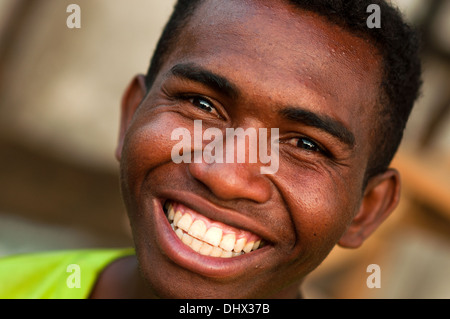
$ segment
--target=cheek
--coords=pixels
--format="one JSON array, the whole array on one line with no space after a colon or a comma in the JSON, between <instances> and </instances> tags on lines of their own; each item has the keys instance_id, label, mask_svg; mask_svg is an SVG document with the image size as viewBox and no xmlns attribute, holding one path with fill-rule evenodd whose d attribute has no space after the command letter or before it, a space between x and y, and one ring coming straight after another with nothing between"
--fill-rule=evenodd
<instances>
[{"instance_id":1,"label":"cheek","mask_svg":"<svg viewBox=\"0 0 450 319\"><path fill-rule=\"evenodd\" d=\"M305 255L315 254L322 255L327 253L335 245L347 228L351 221L357 209L358 204L350 183L347 179L330 174L318 171L305 171L300 174L294 180L290 178L284 182L288 185L297 185L284 193L284 197L291 215L292 222L295 229L297 244Z\"/></svg>"},{"instance_id":2,"label":"cheek","mask_svg":"<svg viewBox=\"0 0 450 319\"><path fill-rule=\"evenodd\" d=\"M128 131L125 139L121 162L121 175L122 185L128 193L133 193L135 198L139 198L139 193L142 184L150 171L157 167L168 163L172 163L171 154L172 148L178 141L171 141L171 134L174 129L179 127L175 121L171 120L167 114L163 113L159 113L149 116L136 116L140 119L134 121Z\"/></svg>"},{"instance_id":3,"label":"cheek","mask_svg":"<svg viewBox=\"0 0 450 319\"><path fill-rule=\"evenodd\" d=\"M342 198L331 192L325 189L321 189L316 191L312 190L308 195L302 198L302 205L295 215L294 220L298 236L301 239L308 242L311 247L319 248L327 243L331 245L335 243L344 231L350 215L347 209L345 202Z\"/></svg>"}]
</instances>

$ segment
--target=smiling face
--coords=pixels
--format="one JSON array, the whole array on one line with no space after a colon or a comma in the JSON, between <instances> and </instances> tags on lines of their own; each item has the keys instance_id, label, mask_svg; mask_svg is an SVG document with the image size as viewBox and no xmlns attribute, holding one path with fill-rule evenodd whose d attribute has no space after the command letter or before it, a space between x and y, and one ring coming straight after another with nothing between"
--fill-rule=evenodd
<instances>
[{"instance_id":1,"label":"smiling face","mask_svg":"<svg viewBox=\"0 0 450 319\"><path fill-rule=\"evenodd\" d=\"M203 297L247 298L252 297L285 296L296 291L296 285L311 271L318 266L336 244L357 247L389 213L396 204L398 189L398 178L394 171L372 180L364 192L362 183L372 149L371 132L380 79L380 60L375 50L368 42L349 33L312 13L301 11L280 1L206 1L198 9L183 32L178 44L168 57L147 95L142 78L137 78L130 86L123 100L121 139L118 154L121 164L122 191L132 228L142 275L153 293L162 297L190 298ZM218 128L225 134L226 128L279 128L279 169L274 175L260 175L261 163L174 163L170 154L177 141L171 140L171 133L178 128L187 128L194 137L194 120L201 120L203 129Z\"/></svg>"}]
</instances>

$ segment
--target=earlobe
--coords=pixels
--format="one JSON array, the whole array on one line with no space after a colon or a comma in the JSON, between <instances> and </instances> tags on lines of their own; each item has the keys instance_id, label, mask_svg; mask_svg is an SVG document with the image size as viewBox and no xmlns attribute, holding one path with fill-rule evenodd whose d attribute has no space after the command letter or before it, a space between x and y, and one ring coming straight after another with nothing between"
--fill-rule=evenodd
<instances>
[{"instance_id":1,"label":"earlobe","mask_svg":"<svg viewBox=\"0 0 450 319\"><path fill-rule=\"evenodd\" d=\"M390 169L385 172L374 177L368 182L359 210L349 227L338 243L341 247L354 248L361 246L365 239L369 237L378 227L391 213L396 207L399 201L400 195L400 177L398 171Z\"/></svg>"},{"instance_id":2,"label":"earlobe","mask_svg":"<svg viewBox=\"0 0 450 319\"><path fill-rule=\"evenodd\" d=\"M122 152L123 145L126 133L131 122L134 114L144 98L146 94L145 76L140 74L135 76L130 83L124 93L121 104L120 124L118 144L116 148L115 156L118 161L120 161Z\"/></svg>"}]
</instances>

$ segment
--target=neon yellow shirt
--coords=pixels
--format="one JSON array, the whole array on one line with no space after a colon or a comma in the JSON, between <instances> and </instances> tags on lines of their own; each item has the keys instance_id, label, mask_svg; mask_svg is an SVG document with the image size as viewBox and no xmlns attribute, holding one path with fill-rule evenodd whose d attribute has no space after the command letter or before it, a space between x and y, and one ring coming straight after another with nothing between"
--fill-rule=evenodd
<instances>
[{"instance_id":1,"label":"neon yellow shirt","mask_svg":"<svg viewBox=\"0 0 450 319\"><path fill-rule=\"evenodd\" d=\"M71 251L61 251L25 254L9 256L0 259L0 299L81 299L88 298L97 279L102 270L109 264L116 259L134 254L134 249L128 249L75 250Z\"/></svg>"}]
</instances>

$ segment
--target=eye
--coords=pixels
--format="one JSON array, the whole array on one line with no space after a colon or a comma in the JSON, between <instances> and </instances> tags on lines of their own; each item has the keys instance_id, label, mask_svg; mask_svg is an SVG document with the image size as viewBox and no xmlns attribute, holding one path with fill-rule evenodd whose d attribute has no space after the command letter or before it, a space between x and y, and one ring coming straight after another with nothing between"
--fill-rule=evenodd
<instances>
[{"instance_id":1,"label":"eye","mask_svg":"<svg viewBox=\"0 0 450 319\"><path fill-rule=\"evenodd\" d=\"M327 150L323 148L317 143L313 140L309 138L303 137L294 137L296 138L291 138L287 143L292 145L296 147L297 148L304 150L311 153L319 153L328 156L330 155Z\"/></svg>"},{"instance_id":2,"label":"eye","mask_svg":"<svg viewBox=\"0 0 450 319\"><path fill-rule=\"evenodd\" d=\"M306 149L304 150L315 152L321 152L322 150L316 143L309 139L305 138L297 138L297 141L296 146L299 148Z\"/></svg>"},{"instance_id":3,"label":"eye","mask_svg":"<svg viewBox=\"0 0 450 319\"><path fill-rule=\"evenodd\" d=\"M189 97L189 102L195 106L206 111L210 113L212 113L216 110L211 102L204 98L200 97L191 97L190 99Z\"/></svg>"}]
</instances>

